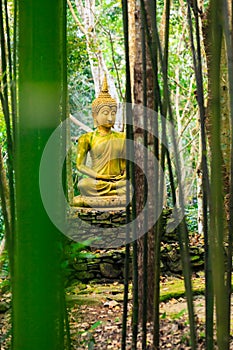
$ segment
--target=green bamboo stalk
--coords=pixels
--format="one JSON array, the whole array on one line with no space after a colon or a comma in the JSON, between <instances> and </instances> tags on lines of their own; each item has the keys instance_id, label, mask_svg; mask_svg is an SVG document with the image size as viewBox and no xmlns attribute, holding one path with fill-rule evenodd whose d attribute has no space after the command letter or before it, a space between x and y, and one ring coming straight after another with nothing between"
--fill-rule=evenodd
<instances>
[{"instance_id":1,"label":"green bamboo stalk","mask_svg":"<svg viewBox=\"0 0 233 350\"><path fill-rule=\"evenodd\" d=\"M189 254L188 233L186 223L184 219L178 228L180 242L182 263L184 274L185 280L185 284L187 299L189 315L190 324L191 344L193 350L196 348L196 340L195 323L192 292L191 274ZM165 67L165 63L159 39L158 31L155 20L154 16L152 16L152 35L147 28L147 31L148 44L152 60L153 70L155 73L156 69L155 64L154 65L156 55L155 54L155 49L158 48L159 55L161 64L162 65L164 89L166 90L167 102L168 109L170 120L173 124L173 118L168 88L167 84ZM178 174L178 178L180 178L180 171L178 155L175 153L176 161L176 166ZM184 216L184 211L182 193L180 193L181 210ZM174 145L174 149L176 152L176 142L174 133L171 134ZM158 102L162 112L163 110L160 97L158 93ZM145 12L145 8L144 1L142 1L143 6L142 7L144 14ZM154 6L155 1L148 3ZM159 87L156 85L157 91L159 91ZM150 14L155 12L150 10ZM174 199L175 204L177 199ZM157 332L158 335L158 329Z\"/></svg>"},{"instance_id":2,"label":"green bamboo stalk","mask_svg":"<svg viewBox=\"0 0 233 350\"><path fill-rule=\"evenodd\" d=\"M180 214L183 218L177 228L179 242L181 257L184 279L185 288L185 292L187 299L188 312L189 314L190 330L191 346L192 350L196 350L196 335L195 322L193 302L192 280L191 279L191 265L189 251L189 244L188 231L186 222L185 218L184 207L182 200L183 200L182 194L179 195L180 210ZM178 172L178 179L180 176L178 167L179 161L176 165L176 169ZM178 202L175 196L173 199L174 204ZM173 193L174 195L174 190Z\"/></svg>"},{"instance_id":3,"label":"green bamboo stalk","mask_svg":"<svg viewBox=\"0 0 233 350\"><path fill-rule=\"evenodd\" d=\"M136 204L136 193L134 192L131 203L132 209L131 219L133 223L132 224L132 233L133 241L132 245L133 251L132 261L133 271L133 301L132 322L132 350L137 350L138 322L138 306L139 308L138 299L138 253L137 234L136 219L137 215ZM127 120L127 124L126 131L128 128L128 132L127 140L134 140L132 110L128 107ZM132 188L136 189L135 167L135 163L132 161L130 161L129 166L129 171ZM135 159L135 152L133 144L128 147L130 156L129 159Z\"/></svg>"},{"instance_id":4,"label":"green bamboo stalk","mask_svg":"<svg viewBox=\"0 0 233 350\"><path fill-rule=\"evenodd\" d=\"M133 242L133 260L132 258L133 266L133 305L132 324L132 350L136 350L137 348L138 325L138 259L137 261L138 255L138 249L137 242L136 238ZM136 232L136 229L133 231Z\"/></svg>"},{"instance_id":5,"label":"green bamboo stalk","mask_svg":"<svg viewBox=\"0 0 233 350\"><path fill-rule=\"evenodd\" d=\"M7 51L5 39L4 23L3 12L4 14L4 9L2 0L0 0L0 26L1 54L2 74L2 88L4 99L6 100L6 104L7 108L9 107L8 102L8 84L7 57ZM6 123L7 128L10 129L10 120L8 121L7 119ZM9 118L9 110L8 113L7 117ZM9 129L9 134L11 134L11 132Z\"/></svg>"},{"instance_id":6,"label":"green bamboo stalk","mask_svg":"<svg viewBox=\"0 0 233 350\"><path fill-rule=\"evenodd\" d=\"M61 272L62 247L60 234L49 218L42 203L39 185L39 172L41 157L45 146L50 136L61 120L61 107L64 79L64 48L65 41L63 29L64 25L65 1L61 0L56 2L44 0L26 1L19 1L19 114L16 137L16 206L17 220L15 240L15 257L13 287L13 350L63 350L64 346L64 299L63 280ZM53 152L53 157L47 176L58 184L61 179L59 175L62 171L61 150L65 145L60 137ZM54 194L54 206L50 209L64 219L64 213L59 195Z\"/></svg>"},{"instance_id":7,"label":"green bamboo stalk","mask_svg":"<svg viewBox=\"0 0 233 350\"><path fill-rule=\"evenodd\" d=\"M207 160L206 131L205 133L205 118L204 95L203 89L202 66L201 46L200 42L198 6L196 0L191 5L189 0L187 3L188 7L188 21L190 33L190 39L196 80L197 88L197 99L199 108L201 131L202 158L201 162L203 177L202 187L203 195L203 227L205 246L205 297L206 333L206 350L212 350L213 346L213 314L214 304L213 283L212 268L210 258L208 230L208 208L209 186L209 178ZM191 13L191 9L192 7L195 19L196 46L196 50L194 45L193 24Z\"/></svg>"},{"instance_id":8,"label":"green bamboo stalk","mask_svg":"<svg viewBox=\"0 0 233 350\"><path fill-rule=\"evenodd\" d=\"M132 211L130 211L130 206L128 203L126 210L127 218L127 222L133 221L132 230L133 244L132 242L133 250L133 302L132 325L132 350L137 350L138 319L138 273L137 256L136 225L135 221L136 215L136 198L134 193L131 203L132 207ZM131 104L130 68L129 63L129 56L128 33L128 10L127 1L122 1L123 12L124 30L125 44L126 66L126 123L126 140L134 140L133 127L133 122ZM127 159L126 165L127 179L131 181L132 187L135 188L135 167L133 162L128 159L134 159L134 149L132 145L126 145L126 149ZM129 204L130 192L129 181L127 187L127 201ZM126 333L124 328L124 339L122 339L122 350L125 345L125 339ZM126 239L128 240L130 231L128 231L129 225L127 225ZM127 313L125 309L124 314L124 326L126 323L125 316ZM125 294L125 299L128 291L128 287L126 287ZM126 246L127 248L127 255L130 248ZM127 307L127 303L125 301L125 307Z\"/></svg>"},{"instance_id":9,"label":"green bamboo stalk","mask_svg":"<svg viewBox=\"0 0 233 350\"><path fill-rule=\"evenodd\" d=\"M73 199L73 186L69 188L71 184L69 180L72 176L71 151L70 144L71 140L70 127L68 107L68 97L67 74L67 45L63 42L62 49L62 55L63 59L61 79L62 79L62 108L61 121L67 120L66 127L66 133L63 133L63 142L69 150L67 154L66 160L64 163L62 175L64 176L62 180L63 184L63 189L67 199L68 203L72 203ZM69 312L67 307L65 291L63 296L64 310L64 323L65 333L64 331L65 339L65 346L64 346L66 350L71 350L73 349L70 330ZM61 30L63 41L67 36L67 21L66 0L63 0L63 21ZM66 243L66 238L62 241L63 245L63 250ZM62 321L59 326L62 327ZM64 284L65 286L65 279Z\"/></svg>"},{"instance_id":10,"label":"green bamboo stalk","mask_svg":"<svg viewBox=\"0 0 233 350\"><path fill-rule=\"evenodd\" d=\"M18 0L14 0L14 7L13 32L13 51L12 56L13 74L13 82L14 96L16 107L15 105L15 109L16 119L17 117L17 93L16 88L17 82L16 84L17 74L17 47L18 29ZM13 120L13 124L14 123L16 124L16 120L15 122Z\"/></svg>"},{"instance_id":11,"label":"green bamboo stalk","mask_svg":"<svg viewBox=\"0 0 233 350\"><path fill-rule=\"evenodd\" d=\"M128 5L127 0L122 0L122 11L123 19L124 39L125 53L126 69L126 110L127 116L127 121L130 113L131 117L131 110L129 110L129 105L132 101L131 94L130 66L129 59L129 44L128 21ZM129 280L129 271L130 249L130 244L127 243L125 248L124 287L123 315L122 318L122 330L121 349L125 350L126 348L127 326L128 306ZM129 202L130 202L130 189L129 185L130 173L130 165L128 159L126 162L126 173L128 182L127 183L126 199L128 204L126 208L126 217L127 221L126 234L126 241L129 242L130 228L129 224L131 220L131 214ZM129 127L126 124L126 138L128 139L130 136ZM130 148L126 147L127 159L130 155Z\"/></svg>"},{"instance_id":12,"label":"green bamboo stalk","mask_svg":"<svg viewBox=\"0 0 233 350\"><path fill-rule=\"evenodd\" d=\"M65 349L68 350L72 350L72 345L70 329L69 316L68 309L66 305L65 294L64 295L64 304L65 308L64 313L64 322L65 326L66 344Z\"/></svg>"},{"instance_id":13,"label":"green bamboo stalk","mask_svg":"<svg viewBox=\"0 0 233 350\"><path fill-rule=\"evenodd\" d=\"M231 316L231 306L232 284L232 265L233 243L233 149L231 146L231 155L230 186L229 214L228 244L227 269L227 278L226 282L228 297L228 320L227 318L228 326L228 333L230 336ZM229 94L230 102L230 109L231 131L231 142L233 142L233 42L232 35L230 29L229 17L231 16L233 24L233 9L230 15L230 10L228 6L228 2L224 0L223 9L223 15L224 19L223 20L224 30L226 42L227 51L228 67Z\"/></svg>"},{"instance_id":14,"label":"green bamboo stalk","mask_svg":"<svg viewBox=\"0 0 233 350\"><path fill-rule=\"evenodd\" d=\"M6 240L8 247L9 245L9 241L8 243L7 239L12 236L11 227L11 223L9 199L9 187L8 185L6 172L4 166L4 162L2 154L2 149L0 145L0 175L1 173L0 180L0 192L1 204L2 212L4 220L6 236ZM11 255L10 257L10 263L12 262Z\"/></svg>"},{"instance_id":15,"label":"green bamboo stalk","mask_svg":"<svg viewBox=\"0 0 233 350\"><path fill-rule=\"evenodd\" d=\"M189 243L187 225L185 219L182 184L180 182L181 177L179 157L177 151L177 142L175 134L174 128L171 128L171 136L173 145L176 169L179 188L179 200L180 214L184 219L180 223L178 227L178 235L181 254L181 258L183 270L185 287L186 292L188 309L190 325L190 332L191 344L192 350L196 350L196 338L195 321L193 303L193 297L191 277L191 268L189 252ZM173 113L170 101L170 97L167 79L166 78L166 63L164 59L160 42L158 32L157 26L154 27L158 48L159 56L162 68L163 76L163 81L166 99L167 99L167 105L170 124L174 125Z\"/></svg>"},{"instance_id":16,"label":"green bamboo stalk","mask_svg":"<svg viewBox=\"0 0 233 350\"><path fill-rule=\"evenodd\" d=\"M228 324L227 320L228 314L228 308L227 293L225 277L224 255L223 236L223 226L224 208L222 186L223 182L221 170L221 135L220 137L221 125L220 96L220 68L221 56L222 34L222 1L216 0L210 2L211 9L210 14L211 15L209 36L211 53L210 82L212 90L211 117L211 130L212 146L211 169L211 182L210 186L211 192L210 225L211 258L214 276L214 289L216 304L217 342L219 350L225 350L229 349L228 328Z\"/></svg>"},{"instance_id":17,"label":"green bamboo stalk","mask_svg":"<svg viewBox=\"0 0 233 350\"><path fill-rule=\"evenodd\" d=\"M136 226L135 219L137 215L136 212L136 198L134 193L131 203L132 207L131 214L129 204L127 206L126 210L127 218L127 222L131 221L135 222L132 224L133 250L133 256L132 260L133 266L133 302L132 325L132 350L136 350L137 346L138 322L138 273L137 250L137 243ZM131 102L132 102L131 93L130 71L129 56L129 46L128 23L128 6L126 0L122 0L123 15L124 31L125 47L126 65L126 140L134 140L133 127L133 120ZM133 162L128 159L134 159L135 155L134 152L134 148L131 143L129 147L126 142L126 150L127 160L126 165L127 179L130 179L132 187L135 189L135 166ZM127 185L127 203L129 203L130 191L129 185ZM126 231L126 239L128 234Z\"/></svg>"},{"instance_id":18,"label":"green bamboo stalk","mask_svg":"<svg viewBox=\"0 0 233 350\"><path fill-rule=\"evenodd\" d=\"M160 319L159 315L160 295L160 278L161 270L160 266L161 254L161 242L163 230L163 215L160 215L157 222L155 226L155 237L154 248L155 252L154 273L154 295L153 306L154 310L153 341L153 345L155 349L159 349L160 335ZM157 200L157 207L161 208L163 204L164 184L165 155L166 133L166 125L167 107L167 103L168 99L166 94L168 90L164 89L163 101L160 105L160 109L162 117L161 121L162 127L160 159L160 171L156 170L156 174L158 174L158 182L156 185L156 190L158 191L156 196ZM164 37L163 63L164 63L163 77L164 83L167 81L168 55L169 29L170 7L170 1L168 0L165 3L165 9L166 15ZM156 1L149 2L150 13L155 15L151 16L152 24L152 41L154 42L154 51L156 47L156 52L153 52L153 55L158 56L158 48L156 34L157 27L156 10ZM155 94L158 95L159 91ZM157 213L154 214L157 216Z\"/></svg>"},{"instance_id":19,"label":"green bamboo stalk","mask_svg":"<svg viewBox=\"0 0 233 350\"><path fill-rule=\"evenodd\" d=\"M13 165L13 137L11 128L12 124L10 113L8 93L8 81L7 58L7 51L5 39L4 22L3 14L4 12L3 4L2 0L0 0L0 35L1 57L2 79L0 90L0 97L4 116L6 128L7 140L7 151L8 155L7 162L7 168L9 188L10 203L11 213L11 221L10 223L11 227L10 231L12 236L14 225L13 225L15 214L14 210L15 206L14 176ZM11 252L13 249L13 244L12 237L7 237L8 248ZM13 253L8 255L13 258Z\"/></svg>"},{"instance_id":20,"label":"green bamboo stalk","mask_svg":"<svg viewBox=\"0 0 233 350\"><path fill-rule=\"evenodd\" d=\"M121 349L124 350L126 349L127 326L128 304L129 282L129 267L130 249L130 245L126 243L125 252L124 271L124 295L123 306L122 325L122 330L121 345Z\"/></svg>"},{"instance_id":21,"label":"green bamboo stalk","mask_svg":"<svg viewBox=\"0 0 233 350\"><path fill-rule=\"evenodd\" d=\"M11 100L11 104L12 124L12 134L13 140L15 135L16 114L16 83L15 78L16 80L16 74L14 77L13 69L13 65L14 61L13 61L12 57L14 53L11 47L11 39L9 22L8 9L7 4L7 0L4 0L5 19L6 25L5 24L6 29L6 33L7 51L8 64L9 76L10 94ZM13 21L16 21L15 17ZM16 23L14 23L15 27Z\"/></svg>"},{"instance_id":22,"label":"green bamboo stalk","mask_svg":"<svg viewBox=\"0 0 233 350\"><path fill-rule=\"evenodd\" d=\"M148 171L148 132L147 130L148 126L147 119L147 112L146 108L147 104L147 78L146 71L147 65L146 61L147 57L146 52L145 24L143 16L141 12L141 33L142 55L142 76L143 84L142 82L143 90L143 131L144 159L143 166L144 174L144 178L143 189L144 187L143 204L145 208L147 199L148 187L147 179ZM147 345L147 308L148 274L148 238L148 211L146 208L144 212L143 224L143 228L145 233L143 239L143 264L142 268L143 280L142 303L142 349L146 349Z\"/></svg>"}]
</instances>

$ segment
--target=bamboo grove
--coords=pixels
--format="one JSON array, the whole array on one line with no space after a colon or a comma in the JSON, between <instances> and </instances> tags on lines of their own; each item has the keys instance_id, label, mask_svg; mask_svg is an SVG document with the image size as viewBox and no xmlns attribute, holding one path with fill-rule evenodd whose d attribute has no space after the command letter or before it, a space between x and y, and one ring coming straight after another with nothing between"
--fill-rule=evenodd
<instances>
[{"instance_id":1,"label":"bamboo grove","mask_svg":"<svg viewBox=\"0 0 233 350\"><path fill-rule=\"evenodd\" d=\"M226 207L224 203L221 140L221 88L220 84L222 45L226 44L229 90L231 129L232 131L232 81L232 16L230 3L226 1L209 1L206 19L197 1L186 1L187 17L190 36L190 46L192 53L195 76L200 125L202 154L201 159L203 179L203 226L205 242L205 270L206 330L206 349L213 349L214 343L213 319L214 315L214 305L216 306L217 338L218 349L229 349L230 333L231 305L232 238L232 193L230 188L227 224L223 225ZM140 20L141 62L143 99L141 104L148 106L147 66L149 60L152 67L154 92L153 109L166 118L161 128L160 141L166 139L168 134L166 126L166 119L174 125L175 121L170 96L168 81L169 33L171 2L167 0L164 6L165 10L164 37L160 37L156 13L156 1L142 1L136 7L141 16ZM154 248L153 318L154 336L153 349L159 349L159 332L160 268L161 230L161 217L150 233L154 238L154 247L149 247L147 233L142 243L143 264L139 266L137 258L138 250L134 247L138 243L133 243L133 251L135 255L133 270L133 284L132 349L137 349L137 329L135 325L139 323L138 304L142 303L142 311L143 315L141 319L143 332L142 349L146 348L148 312L146 301L149 297L148 290L148 256ZM190 327L191 349L197 349L196 330L189 254L188 231L184 215L178 227L178 232L189 316ZM181 190L178 199L175 190L175 181L180 178L179 155L175 153L175 167L171 168L171 162L168 150L154 138L153 149L160 162L161 169L168 169L174 206L179 202L180 210L184 214L184 208ZM130 76L129 31L128 3L123 1L123 5L127 82L127 102L132 102L131 85L135 83ZM207 109L204 100L202 42L201 28L205 20L205 40L208 44L208 69L209 101ZM154 184L156 199L163 194L163 173L158 172L157 183ZM141 283L142 293L138 294L138 268L143 269ZM126 348L125 341L126 331L123 327L122 338L122 349ZM136 192L136 202L143 207L144 200L140 200ZM147 192L146 184L142 182L140 192ZM148 147L148 135L144 133L144 145ZM209 131L206 125L207 118L211 118ZM128 130L132 137L137 137L132 130ZM162 72L162 79L158 79L158 71ZM232 169L229 178L232 189ZM174 145L176 145L176 137L172 134ZM129 171L131 175L135 170L132 166ZM145 124L148 115L143 114ZM162 121L154 119L154 123L157 124ZM127 282L124 291L127 295ZM129 129L133 129L129 120ZM127 269L128 256L125 261ZM124 319L127 315L126 306ZM211 146L207 143L211 139ZM232 153L230 157L232 165Z\"/></svg>"},{"instance_id":2,"label":"bamboo grove","mask_svg":"<svg viewBox=\"0 0 233 350\"><path fill-rule=\"evenodd\" d=\"M0 97L6 132L6 142L0 146L0 186L1 206L5 227L5 236L9 258L12 289L12 350L72 349L69 331L69 321L65 303L64 278L62 269L63 249L63 237L49 219L42 202L39 187L40 161L46 144L53 132L67 116L66 0L55 1L39 0L12 1L0 0L0 31L1 65ZM130 275L129 265L131 248L133 252L132 350L139 349L138 342L139 326L142 330L142 350L147 349L148 321L153 325L153 350L160 348L160 265L163 218L157 208L162 205L164 198L165 174L168 175L173 209L178 211L177 232L181 256L189 319L191 349L197 349L196 321L193 300L192 273L189 251L189 234L186 220L181 178L180 156L177 145L176 124L169 86L168 66L169 62L169 36L171 25L171 0L166 0L164 4L163 31L159 31L157 0L126 1L122 0L122 12L124 28L126 87L126 138L134 142L139 140L143 145L143 154L139 154L136 147L127 147L127 159L143 158L143 172L133 162L127 161L127 176L135 190L131 204L126 207L127 220L132 222L131 232L127 224L126 241L132 233L133 242L126 245L121 350L127 349L127 329ZM206 350L214 349L215 328L214 317L216 318L216 337L219 350L229 350L231 322L233 217L233 41L232 33L233 21L232 4L227 0L211 0L201 4L206 7L203 13L198 0L188 0L184 2L186 10L186 19L189 30L189 42L195 79L201 146L202 200L203 229L205 249L205 326ZM221 74L224 54L227 73L226 91L229 107L230 139L229 171L227 177L223 162L221 131L223 127ZM137 38L137 67L140 78L140 93L135 87L137 81L132 75L130 44L130 15L129 7L132 2L138 15ZM138 239L135 219L147 202L149 186L145 173L149 174L153 171L153 215L159 219L149 228L149 212L144 210L143 222L144 236ZM66 181L56 175L62 167L61 155L66 145L66 138L62 131L54 153L53 170L47 174L59 187L59 181ZM54 200L54 209L65 221L65 209L57 196ZM207 96L204 86L203 49L206 55L208 81ZM136 127L138 116L134 109L135 104L143 106L141 129ZM149 152L153 152L158 162L151 171L149 163ZM148 116L148 109L155 111L151 126ZM172 145L173 156L166 146L169 141ZM127 191L127 203L130 203L130 185ZM147 130L153 130L152 136Z\"/></svg>"}]
</instances>

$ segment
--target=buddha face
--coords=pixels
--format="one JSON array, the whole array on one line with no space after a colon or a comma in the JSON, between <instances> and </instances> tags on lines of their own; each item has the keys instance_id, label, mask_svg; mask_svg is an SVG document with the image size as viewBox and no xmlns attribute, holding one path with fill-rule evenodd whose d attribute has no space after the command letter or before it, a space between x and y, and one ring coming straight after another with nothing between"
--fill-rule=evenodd
<instances>
[{"instance_id":1,"label":"buddha face","mask_svg":"<svg viewBox=\"0 0 233 350\"><path fill-rule=\"evenodd\" d=\"M111 106L108 105L101 107L96 116L95 117L95 121L98 128L98 126L102 126L108 128L109 128L113 127L115 123L116 117L117 108L115 106Z\"/></svg>"}]
</instances>

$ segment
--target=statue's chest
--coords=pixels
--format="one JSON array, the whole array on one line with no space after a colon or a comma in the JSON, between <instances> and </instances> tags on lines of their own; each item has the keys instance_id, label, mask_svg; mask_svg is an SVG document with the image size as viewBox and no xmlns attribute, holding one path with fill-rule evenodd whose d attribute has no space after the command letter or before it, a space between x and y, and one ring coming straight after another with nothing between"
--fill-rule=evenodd
<instances>
[{"instance_id":1,"label":"statue's chest","mask_svg":"<svg viewBox=\"0 0 233 350\"><path fill-rule=\"evenodd\" d=\"M99 159L99 158L108 156L110 158L108 159L121 158L122 156L124 144L122 139L118 139L110 138L108 139L102 139L98 140L95 142L93 142L90 152L92 159Z\"/></svg>"}]
</instances>

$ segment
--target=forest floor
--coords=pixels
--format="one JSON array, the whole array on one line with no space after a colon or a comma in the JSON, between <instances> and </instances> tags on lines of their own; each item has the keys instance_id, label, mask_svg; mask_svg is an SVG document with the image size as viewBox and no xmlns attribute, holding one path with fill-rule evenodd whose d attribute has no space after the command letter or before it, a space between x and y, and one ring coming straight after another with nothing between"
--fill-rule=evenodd
<instances>
[{"instance_id":1,"label":"forest floor","mask_svg":"<svg viewBox=\"0 0 233 350\"><path fill-rule=\"evenodd\" d=\"M116 350L121 348L122 319L123 305L123 285L118 283L113 284L93 285L86 286L82 291L77 294L74 289L69 295L67 299L70 310L70 320L71 336L74 349L101 349L103 350L112 349ZM184 282L182 278L177 278L173 277L164 277L161 282L160 324L160 349L185 350L191 349L187 305L184 295ZM194 305L196 321L197 341L197 350L205 349L205 299L203 294L204 288L204 278L201 276L195 276L193 280L194 286ZM131 321L132 309L131 294L129 294L129 299L127 328L126 349L128 350L132 349L132 336ZM142 350L152 350L153 334L152 324L147 323L147 348ZM138 349L142 349L142 330L139 326L138 341ZM232 336L230 349L233 349L233 338ZM82 305L82 298L86 300L86 304Z\"/></svg>"},{"instance_id":2,"label":"forest floor","mask_svg":"<svg viewBox=\"0 0 233 350\"><path fill-rule=\"evenodd\" d=\"M124 287L122 283L115 282L110 284L101 284L79 285L73 286L67 289L67 305L69 312L69 317L70 331L72 343L71 350L94 349L99 349L103 350L112 349L116 350L121 349L122 317L123 307L123 291ZM184 283L183 278L174 277L162 277L161 282L160 325L160 349L183 350L191 349L188 318L187 304L184 295ZM193 280L194 288L194 306L195 310L198 350L205 349L205 300L203 295L204 287L204 279L202 274L194 276ZM9 291L0 297L0 350L10 350L10 302L11 296ZM131 326L132 304L131 290L129 296L127 328L126 349L129 350L132 348L132 330ZM152 325L148 322L147 327L147 348L142 350L152 350L153 333ZM142 331L139 325L138 342L138 349L142 349L141 343L142 337ZM232 336L230 349L233 349L233 338Z\"/></svg>"}]
</instances>

